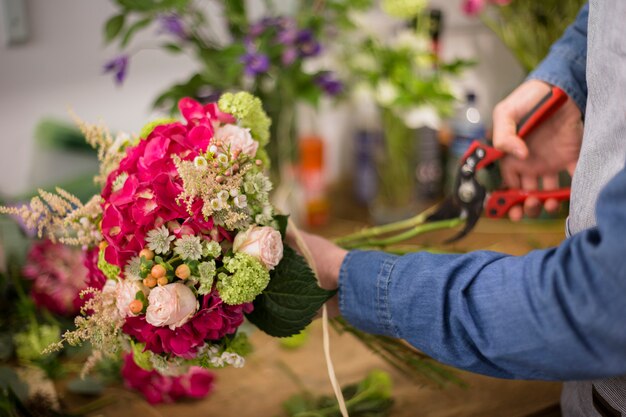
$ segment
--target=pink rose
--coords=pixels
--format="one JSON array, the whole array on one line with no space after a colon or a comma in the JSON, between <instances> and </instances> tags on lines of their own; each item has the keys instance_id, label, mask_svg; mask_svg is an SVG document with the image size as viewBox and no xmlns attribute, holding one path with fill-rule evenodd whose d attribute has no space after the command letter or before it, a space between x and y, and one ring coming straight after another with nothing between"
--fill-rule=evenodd
<instances>
[{"instance_id":1,"label":"pink rose","mask_svg":"<svg viewBox=\"0 0 626 417\"><path fill-rule=\"evenodd\" d=\"M264 264L268 270L272 270L279 263L283 256L283 247L281 235L278 231L271 227L266 227L253 226L246 231L238 234L235 238L233 245L234 252L243 252L256 258Z\"/></svg>"},{"instance_id":2,"label":"pink rose","mask_svg":"<svg viewBox=\"0 0 626 417\"><path fill-rule=\"evenodd\" d=\"M259 143L252 138L248 129L241 128L235 125L228 124L221 127L215 132L215 139L220 140L225 150L226 149L230 149L231 156L238 152L248 155L251 159L255 157L259 144Z\"/></svg>"},{"instance_id":3,"label":"pink rose","mask_svg":"<svg viewBox=\"0 0 626 417\"><path fill-rule=\"evenodd\" d=\"M179 283L173 283L163 286L157 286L151 290L148 299L149 304L146 313L146 321L150 324L157 327L169 326L172 330L185 324L194 314L197 310L199 306L198 302L193 292L186 285Z\"/></svg>"},{"instance_id":4,"label":"pink rose","mask_svg":"<svg viewBox=\"0 0 626 417\"><path fill-rule=\"evenodd\" d=\"M117 308L121 316L125 318L126 317L134 315L129 308L131 302L135 299L137 292L141 291L147 296L149 291L147 287L146 287L139 281L122 280L118 282L115 287L116 303Z\"/></svg>"}]
</instances>

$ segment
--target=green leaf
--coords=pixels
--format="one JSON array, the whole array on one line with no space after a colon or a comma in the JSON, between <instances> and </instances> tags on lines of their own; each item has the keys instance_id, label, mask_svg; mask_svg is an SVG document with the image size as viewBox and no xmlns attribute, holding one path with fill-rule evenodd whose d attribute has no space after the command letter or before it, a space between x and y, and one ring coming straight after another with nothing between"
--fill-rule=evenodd
<instances>
[{"instance_id":1,"label":"green leaf","mask_svg":"<svg viewBox=\"0 0 626 417\"><path fill-rule=\"evenodd\" d=\"M274 218L278 225L278 229L281 234L283 240L284 240L286 236L286 232L288 224L288 220L289 216L287 215L275 215Z\"/></svg>"},{"instance_id":2,"label":"green leaf","mask_svg":"<svg viewBox=\"0 0 626 417\"><path fill-rule=\"evenodd\" d=\"M148 17L137 21L130 26L127 30L120 44L122 48L125 48L128 44L136 32L149 25L152 21L152 19Z\"/></svg>"},{"instance_id":3,"label":"green leaf","mask_svg":"<svg viewBox=\"0 0 626 417\"><path fill-rule=\"evenodd\" d=\"M304 259L289 247L285 246L283 259L272 272L269 286L254 300L254 311L247 315L248 319L261 330L274 337L287 337L298 333L304 329L312 320L324 303L334 295L337 291L330 291L320 288L312 271Z\"/></svg>"},{"instance_id":4,"label":"green leaf","mask_svg":"<svg viewBox=\"0 0 626 417\"><path fill-rule=\"evenodd\" d=\"M160 46L168 52L175 54L182 53L183 51L183 49L178 45L174 43L167 43Z\"/></svg>"},{"instance_id":5,"label":"green leaf","mask_svg":"<svg viewBox=\"0 0 626 417\"><path fill-rule=\"evenodd\" d=\"M111 42L115 37L119 35L124 25L125 21L125 14L119 14L114 16L107 20L105 24L105 39L106 43Z\"/></svg>"}]
</instances>

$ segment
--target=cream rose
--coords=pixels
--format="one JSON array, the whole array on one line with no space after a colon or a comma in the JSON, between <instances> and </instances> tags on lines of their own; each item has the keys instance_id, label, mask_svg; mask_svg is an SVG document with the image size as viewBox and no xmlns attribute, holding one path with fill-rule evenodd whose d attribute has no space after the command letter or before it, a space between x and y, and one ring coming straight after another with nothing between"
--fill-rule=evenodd
<instances>
[{"instance_id":1,"label":"cream rose","mask_svg":"<svg viewBox=\"0 0 626 417\"><path fill-rule=\"evenodd\" d=\"M131 316L135 315L131 312L129 307L131 302L135 299L137 292L142 291L147 297L149 290L141 281L121 280L114 286L115 290L116 306L121 316L125 317Z\"/></svg>"},{"instance_id":2,"label":"cream rose","mask_svg":"<svg viewBox=\"0 0 626 417\"><path fill-rule=\"evenodd\" d=\"M245 129L231 124L220 127L215 133L215 139L221 141L224 149L230 149L231 156L237 152L239 152L247 155L251 158L254 158L258 149L259 143L252 138L250 134L249 129Z\"/></svg>"},{"instance_id":3,"label":"cream rose","mask_svg":"<svg viewBox=\"0 0 626 417\"><path fill-rule=\"evenodd\" d=\"M264 264L268 270L272 270L279 263L283 256L283 247L281 235L278 231L271 227L265 227L253 226L245 232L236 235L233 245L234 252L243 252L256 258Z\"/></svg>"},{"instance_id":4,"label":"cream rose","mask_svg":"<svg viewBox=\"0 0 626 417\"><path fill-rule=\"evenodd\" d=\"M181 283L173 283L163 286L158 286L152 289L148 297L148 305L146 313L146 321L150 324L157 327L169 326L172 329L179 327L186 323L194 314L197 310L199 306L198 302L193 292L185 285Z\"/></svg>"}]
</instances>

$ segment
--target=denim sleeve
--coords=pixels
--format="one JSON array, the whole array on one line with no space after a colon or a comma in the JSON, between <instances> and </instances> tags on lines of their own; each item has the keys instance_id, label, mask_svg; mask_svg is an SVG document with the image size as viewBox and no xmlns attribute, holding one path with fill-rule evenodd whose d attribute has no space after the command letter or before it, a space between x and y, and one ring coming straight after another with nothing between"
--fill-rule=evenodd
<instances>
[{"instance_id":1,"label":"denim sleeve","mask_svg":"<svg viewBox=\"0 0 626 417\"><path fill-rule=\"evenodd\" d=\"M587 2L581 9L574 23L570 25L559 40L553 44L547 56L527 78L532 79L538 79L559 87L564 91L575 101L583 115L585 114L587 94L586 75L587 43L587 29L589 9L589 5Z\"/></svg>"},{"instance_id":2,"label":"denim sleeve","mask_svg":"<svg viewBox=\"0 0 626 417\"><path fill-rule=\"evenodd\" d=\"M519 257L488 251L479 251L461 255L439 255L424 253L396 256L373 251L351 251L342 265L339 282L340 309L347 321L367 332L403 338L419 349L444 363L475 372L505 378L560 380L590 379L626 374L626 187L626 170L622 170L601 192L597 206L598 226L571 237L555 248L535 251Z\"/></svg>"}]
</instances>

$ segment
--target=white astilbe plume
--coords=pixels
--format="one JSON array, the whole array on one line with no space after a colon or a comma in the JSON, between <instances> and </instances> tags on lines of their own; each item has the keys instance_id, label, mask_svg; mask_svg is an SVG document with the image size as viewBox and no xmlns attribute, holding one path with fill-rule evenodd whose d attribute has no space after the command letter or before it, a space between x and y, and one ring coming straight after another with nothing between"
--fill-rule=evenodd
<instances>
[{"instance_id":1,"label":"white astilbe plume","mask_svg":"<svg viewBox=\"0 0 626 417\"><path fill-rule=\"evenodd\" d=\"M48 238L54 242L59 241L65 244L74 245L97 245L102 238L97 226L99 218L102 212L100 195L94 196L87 204L83 205L78 198L57 186L55 194L42 190L38 190L39 195L32 198L29 204L18 207L12 207L0 206L0 213L12 215L19 217L28 229L36 230L39 238Z\"/></svg>"},{"instance_id":2,"label":"white astilbe plume","mask_svg":"<svg viewBox=\"0 0 626 417\"><path fill-rule=\"evenodd\" d=\"M86 342L90 342L94 351L83 367L81 374L85 375L96 365L98 361L106 356L110 357L118 354L122 347L120 335L124 319L119 313L116 306L115 291L99 291L91 287L81 292L81 297L91 297L84 305L81 310L82 315L75 318L75 330L65 332L60 341L49 346L45 349L44 353L54 352L62 349L64 343L73 346L81 345Z\"/></svg>"},{"instance_id":3,"label":"white astilbe plume","mask_svg":"<svg viewBox=\"0 0 626 417\"><path fill-rule=\"evenodd\" d=\"M98 159L100 163L100 170L99 175L94 178L95 183L101 186L106 185L107 178L110 173L118 167L120 162L126 155L125 150L127 145L132 144L133 140L127 134L119 134L115 139L111 134L106 126L102 123L97 125L88 123L82 120L71 110L70 115L84 136L88 144L97 150Z\"/></svg>"}]
</instances>

